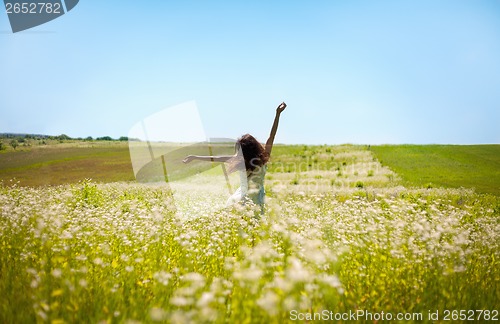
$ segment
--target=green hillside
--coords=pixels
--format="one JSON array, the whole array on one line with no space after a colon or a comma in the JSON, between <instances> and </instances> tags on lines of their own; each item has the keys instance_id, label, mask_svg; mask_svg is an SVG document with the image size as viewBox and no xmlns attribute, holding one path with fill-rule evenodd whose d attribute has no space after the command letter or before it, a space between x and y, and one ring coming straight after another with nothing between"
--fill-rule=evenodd
<instances>
[{"instance_id":1,"label":"green hillside","mask_svg":"<svg viewBox=\"0 0 500 324\"><path fill-rule=\"evenodd\" d=\"M475 188L477 192L500 195L500 145L469 145L465 146L457 145L383 145L381 146L372 146L371 149L382 164L389 167L401 177L405 185L421 187L426 186L458 187Z\"/></svg>"},{"instance_id":2,"label":"green hillside","mask_svg":"<svg viewBox=\"0 0 500 324\"><path fill-rule=\"evenodd\" d=\"M100 182L129 181L134 180L129 151L127 142L111 141L77 141L73 140L42 145L19 146L16 150L9 148L0 152L0 181L7 185L11 184L12 178L22 186L56 185L77 182L87 178ZM480 193L491 193L500 196L500 145L383 145L371 146L370 150L381 163L399 175L403 185L419 187L458 187L473 188ZM331 183L344 179L350 166L357 163L367 164L367 160L363 162L358 154L369 154L366 146L353 146L349 145L333 146L276 145L269 169L269 175L277 173L290 174L293 183L302 176L304 171L330 171L334 173L314 175L325 179L332 176ZM349 179L355 182L361 180L367 184L374 183L374 176L367 179L355 179L355 174ZM179 152L178 156L179 162L185 152ZM364 159L373 159L368 155Z\"/></svg>"}]
</instances>

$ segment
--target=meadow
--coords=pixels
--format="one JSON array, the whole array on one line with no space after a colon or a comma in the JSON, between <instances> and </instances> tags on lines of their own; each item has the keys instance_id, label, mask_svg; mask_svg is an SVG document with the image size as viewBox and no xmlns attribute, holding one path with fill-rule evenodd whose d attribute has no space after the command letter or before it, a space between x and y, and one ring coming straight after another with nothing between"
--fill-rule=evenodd
<instances>
[{"instance_id":1,"label":"meadow","mask_svg":"<svg viewBox=\"0 0 500 324\"><path fill-rule=\"evenodd\" d=\"M0 152L0 180L7 184L13 180L23 186L33 186L54 185L74 183L86 178L90 178L100 182L128 181L135 180L130 163L130 156L126 142L102 142L70 141L63 143L47 141L46 145L31 144L19 146L14 150L6 145L7 149Z\"/></svg>"},{"instance_id":2,"label":"meadow","mask_svg":"<svg viewBox=\"0 0 500 324\"><path fill-rule=\"evenodd\" d=\"M54 186L26 186L6 181L0 188L0 323L68 323L79 322L102 323L277 323L297 321L326 320L342 322L433 322L498 321L500 306L500 202L498 195L479 192L469 188L438 188L408 183L364 146L297 146L276 146L266 179L267 203L265 214L259 215L252 206L237 206L214 211L207 206L191 205L191 214L178 214L171 190L166 184L146 184L122 181L106 183L88 179ZM193 202L204 197L191 196Z\"/></svg>"},{"instance_id":3,"label":"meadow","mask_svg":"<svg viewBox=\"0 0 500 324\"><path fill-rule=\"evenodd\" d=\"M381 145L372 148L378 159L381 163L389 165L395 172L403 178L405 185L413 185L425 187L473 187L478 192L500 194L500 145L397 145Z\"/></svg>"}]
</instances>

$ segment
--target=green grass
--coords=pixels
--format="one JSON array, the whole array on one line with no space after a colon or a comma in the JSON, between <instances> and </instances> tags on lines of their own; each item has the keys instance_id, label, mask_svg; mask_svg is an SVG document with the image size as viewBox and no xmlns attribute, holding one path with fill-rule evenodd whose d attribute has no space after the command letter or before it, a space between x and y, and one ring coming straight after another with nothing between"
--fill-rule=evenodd
<instances>
[{"instance_id":1,"label":"green grass","mask_svg":"<svg viewBox=\"0 0 500 324\"><path fill-rule=\"evenodd\" d=\"M334 170L350 164L355 163L360 159L359 154L351 154L363 152L366 148L365 146L349 145L338 145L334 146L320 145L277 145L273 148L271 161L269 168L269 172L300 172L316 170Z\"/></svg>"},{"instance_id":2,"label":"green grass","mask_svg":"<svg viewBox=\"0 0 500 324\"><path fill-rule=\"evenodd\" d=\"M54 144L45 146L28 148L22 147L16 150L0 152L0 180L7 184L13 179L22 186L31 186L54 185L72 183L88 178L101 182L126 181L134 180L127 143L117 143L104 142L91 144L84 142L76 143Z\"/></svg>"},{"instance_id":3,"label":"green grass","mask_svg":"<svg viewBox=\"0 0 500 324\"><path fill-rule=\"evenodd\" d=\"M465 146L451 145L385 145L381 146L372 146L371 149L379 161L397 173L403 180L404 185L420 187L432 186L458 188L458 187L473 188L478 192L500 195L500 145L469 145Z\"/></svg>"},{"instance_id":4,"label":"green grass","mask_svg":"<svg viewBox=\"0 0 500 324\"><path fill-rule=\"evenodd\" d=\"M466 190L442 189L403 190L399 188L379 189L372 191L346 189L336 193L295 193L292 187L278 193L271 192L266 213L256 220L252 210L236 208L208 214L196 209L187 217L176 217L167 187L123 183L99 184L86 181L75 185L34 188L0 187L0 323L118 323L139 321L143 323L290 323L298 314L319 313L325 310L340 314L362 310L394 316L399 313L421 314L423 322L430 322L428 312L440 311L442 324L444 310L479 310L498 311L500 289L499 200L493 196L478 195ZM362 317L354 322L374 322Z\"/></svg>"},{"instance_id":5,"label":"green grass","mask_svg":"<svg viewBox=\"0 0 500 324\"><path fill-rule=\"evenodd\" d=\"M339 314L364 310L373 314L421 313L423 322L430 322L429 312L441 312L438 322L445 323L444 310L474 310L473 318L479 320L477 310L487 310L491 320L500 298L500 196L474 193L471 189L403 188L395 175L375 161L372 153L362 146L276 146L266 179L267 203L265 213L257 217L251 206L220 209L211 200L201 206L197 203L210 193L188 186L187 208L191 211L182 215L175 213L179 202L166 185L153 185L130 182L97 183L93 181L75 181L80 177L100 178L102 182L130 179L131 168L126 145L118 143L81 147L74 143L0 153L1 174L6 177L16 174L26 183L36 183L29 178L40 176L42 185L52 178L71 185L23 187L6 183L0 186L0 323L156 323L284 323L326 310ZM485 158L484 148L464 147L463 163L478 163ZM429 168L444 169L446 159L434 158ZM375 322L362 317L355 322ZM399 151L399 157L405 159L405 151Z\"/></svg>"},{"instance_id":6,"label":"green grass","mask_svg":"<svg viewBox=\"0 0 500 324\"><path fill-rule=\"evenodd\" d=\"M127 142L89 142L73 141L66 143L59 143L40 146L20 147L15 151L11 149L0 152L0 181L8 185L14 179L22 186L36 186L74 183L87 178L100 182L131 181L135 179L133 174ZM379 161L399 175L404 186L428 187L475 188L476 192L500 195L500 145L475 145L467 146L445 145L384 145L372 146L371 150ZM366 151L366 146L341 145L337 146L285 145L276 145L273 151L273 157L269 166L269 174L282 173L293 175L289 182L301 184L300 176L302 172L332 170L337 172L338 177L329 181L333 182L345 179L346 167L355 163L361 163L362 156L358 154ZM377 183L377 179L370 178L373 174L374 170L366 170L367 179L351 179L353 184L361 182L369 186ZM155 161L139 175L148 178L148 173L162 168ZM179 169L182 176L182 164L168 162L169 166L173 165L173 169L168 170L170 174L175 174ZM179 150L176 154L170 156L179 160L187 153ZM201 170L206 167L193 164L192 168ZM227 155L226 148L223 153Z\"/></svg>"}]
</instances>

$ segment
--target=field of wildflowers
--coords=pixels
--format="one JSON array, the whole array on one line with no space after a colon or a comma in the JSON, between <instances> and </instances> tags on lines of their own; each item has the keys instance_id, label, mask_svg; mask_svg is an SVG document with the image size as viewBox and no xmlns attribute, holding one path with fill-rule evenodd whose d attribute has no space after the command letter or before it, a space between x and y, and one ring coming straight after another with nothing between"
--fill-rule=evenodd
<instances>
[{"instance_id":1,"label":"field of wildflowers","mask_svg":"<svg viewBox=\"0 0 500 324\"><path fill-rule=\"evenodd\" d=\"M267 183L268 201L265 213L261 215L249 206L214 210L195 204L190 215L176 213L173 196L166 186L126 183L99 184L88 180L72 185L35 188L0 186L0 323L48 322L53 323L149 323L153 322L194 323L279 323L305 318L298 315L330 312L421 313L423 321L428 321L430 312L450 310L485 310L491 320L500 308L500 199L496 196L478 194L466 189L420 189L397 186L396 175L376 162L369 152L350 148L340 148L338 152L325 147L323 152L285 154L269 168ZM356 318L361 321L376 322L372 319ZM307 161L301 167L297 159ZM344 322L355 321L345 317Z\"/></svg>"}]
</instances>

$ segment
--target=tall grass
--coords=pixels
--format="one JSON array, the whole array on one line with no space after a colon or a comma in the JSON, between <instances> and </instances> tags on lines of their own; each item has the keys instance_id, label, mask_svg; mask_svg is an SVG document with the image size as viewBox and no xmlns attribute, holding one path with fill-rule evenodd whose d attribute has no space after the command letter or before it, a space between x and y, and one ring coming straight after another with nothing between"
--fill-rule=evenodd
<instances>
[{"instance_id":1,"label":"tall grass","mask_svg":"<svg viewBox=\"0 0 500 324\"><path fill-rule=\"evenodd\" d=\"M76 185L39 188L0 187L0 323L53 322L160 322L187 323L192 322L279 323L291 320L296 312L313 313L328 310L336 312L357 311L402 313L419 312L426 321L429 310L498 309L500 296L500 203L498 198L458 189L350 188L315 193L284 189L270 192L266 213L258 217L252 208L235 208L207 214L202 208L188 217L177 217L167 188L124 183L102 184L85 181Z\"/></svg>"}]
</instances>

